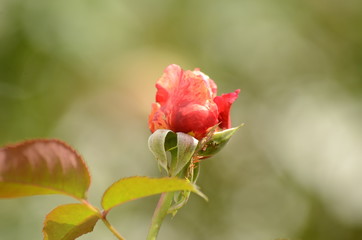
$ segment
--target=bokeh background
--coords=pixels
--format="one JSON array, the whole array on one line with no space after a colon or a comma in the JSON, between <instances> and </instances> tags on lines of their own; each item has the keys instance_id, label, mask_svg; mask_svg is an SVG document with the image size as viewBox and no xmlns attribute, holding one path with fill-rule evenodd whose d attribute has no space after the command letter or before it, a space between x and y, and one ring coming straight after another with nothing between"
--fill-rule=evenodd
<instances>
[{"instance_id":1,"label":"bokeh background","mask_svg":"<svg viewBox=\"0 0 362 240\"><path fill-rule=\"evenodd\" d=\"M158 0L150 1L128 0L29 1L23 0L0 0L0 145L35 138L58 138L68 142L84 156L92 174L92 184L89 194L90 201L97 205L104 190L112 183L120 178L135 175L159 176L156 163L147 147L148 131L147 119L156 90L154 84L168 64L177 63L185 69L199 68L217 82L221 94L240 88L242 93L232 108L233 125L245 123L221 153L202 163L199 184L211 201L207 202L196 196L172 219L167 219L160 233L160 240L240 239L255 240L277 239L304 240L362 240L362 30L362 1L282 0L271 1L265 0ZM0 201L0 240L42 239L42 224L45 214L59 204L75 202L67 197L51 196L39 196ZM115 209L110 215L110 220L127 239L145 239L152 213L158 197L151 197L126 204ZM93 233L85 235L79 239L115 239L102 223L98 223Z\"/></svg>"}]
</instances>

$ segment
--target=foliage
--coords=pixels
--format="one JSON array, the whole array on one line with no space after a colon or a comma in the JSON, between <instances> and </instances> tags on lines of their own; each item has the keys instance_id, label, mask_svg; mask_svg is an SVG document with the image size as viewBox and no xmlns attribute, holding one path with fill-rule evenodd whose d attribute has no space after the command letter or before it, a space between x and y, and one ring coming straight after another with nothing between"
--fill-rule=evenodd
<instances>
[{"instance_id":1,"label":"foliage","mask_svg":"<svg viewBox=\"0 0 362 240\"><path fill-rule=\"evenodd\" d=\"M102 198L102 206L105 210L99 210L87 201L86 194L90 184L90 175L84 161L80 155L68 145L58 140L32 140L13 145L6 146L0 149L0 198L11 198L35 195L48 194L63 194L74 198L81 203L61 205L57 207L46 216L43 231L45 240L71 240L91 231L100 218L120 240L124 238L115 231L106 218L108 212L118 205L144 197L165 192L182 191L192 191L204 197L195 185L185 179L173 177L160 178L138 177L130 177L121 179L110 186L105 192Z\"/></svg>"}]
</instances>

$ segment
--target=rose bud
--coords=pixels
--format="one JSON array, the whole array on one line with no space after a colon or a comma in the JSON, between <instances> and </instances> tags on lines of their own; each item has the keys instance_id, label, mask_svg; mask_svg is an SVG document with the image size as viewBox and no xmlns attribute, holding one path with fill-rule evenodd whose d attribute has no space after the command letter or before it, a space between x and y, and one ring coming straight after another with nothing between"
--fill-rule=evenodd
<instances>
[{"instance_id":1,"label":"rose bud","mask_svg":"<svg viewBox=\"0 0 362 240\"><path fill-rule=\"evenodd\" d=\"M230 113L230 109L232 104L237 98L240 91L239 89L227 94L223 94L217 97L217 87L214 81L198 69L185 71L178 65L172 64L165 69L163 74L156 84L157 91L156 96L156 103L152 103L152 110L149 116L149 127L152 133L159 129L168 129L174 132L181 132L189 134L199 140L205 137L211 128L217 125L216 132L222 131L231 128Z\"/></svg>"}]
</instances>

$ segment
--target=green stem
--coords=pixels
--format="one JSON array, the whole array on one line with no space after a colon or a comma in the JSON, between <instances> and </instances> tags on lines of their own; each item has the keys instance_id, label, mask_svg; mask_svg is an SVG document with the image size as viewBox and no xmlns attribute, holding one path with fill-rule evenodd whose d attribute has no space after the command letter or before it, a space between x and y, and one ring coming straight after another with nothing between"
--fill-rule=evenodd
<instances>
[{"instance_id":1,"label":"green stem","mask_svg":"<svg viewBox=\"0 0 362 240\"><path fill-rule=\"evenodd\" d=\"M167 193L162 193L156 208L153 215L151 224L147 238L147 240L156 240L159 231L162 223L164 219L167 214L172 202L174 194L174 192L169 192Z\"/></svg>"}]
</instances>

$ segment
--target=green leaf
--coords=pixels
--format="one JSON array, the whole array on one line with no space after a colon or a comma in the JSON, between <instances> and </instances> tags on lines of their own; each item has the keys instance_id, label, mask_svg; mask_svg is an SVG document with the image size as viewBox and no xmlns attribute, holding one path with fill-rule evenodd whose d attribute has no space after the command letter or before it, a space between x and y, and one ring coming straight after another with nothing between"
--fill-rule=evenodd
<instances>
[{"instance_id":1,"label":"green leaf","mask_svg":"<svg viewBox=\"0 0 362 240\"><path fill-rule=\"evenodd\" d=\"M165 148L166 138L169 133L174 133L170 130L162 129L158 129L160 130L157 130L149 137L148 144L150 150L158 161L159 165L163 168L168 172L168 163L167 156Z\"/></svg>"},{"instance_id":2,"label":"green leaf","mask_svg":"<svg viewBox=\"0 0 362 240\"><path fill-rule=\"evenodd\" d=\"M123 203L145 197L166 192L180 191L183 190L191 191L206 199L208 198L204 194L200 192L196 186L185 179L175 178L176 177L168 178L160 178L138 177L128 177L120 180L111 185L106 191L103 196L102 201L102 206L106 212L112 208Z\"/></svg>"},{"instance_id":3,"label":"green leaf","mask_svg":"<svg viewBox=\"0 0 362 240\"><path fill-rule=\"evenodd\" d=\"M90 176L87 168L81 156L76 153L70 146L58 140L34 140L18 143L20 144L6 146L0 149L0 198L10 198L44 194L62 194L69 195L78 199L85 199L90 183Z\"/></svg>"},{"instance_id":4,"label":"green leaf","mask_svg":"<svg viewBox=\"0 0 362 240\"><path fill-rule=\"evenodd\" d=\"M82 235L92 231L95 225L100 218L99 215L100 213L95 210L91 209L87 206L83 204L65 204L57 207L50 212L46 217L44 224L43 232L44 236L44 240L72 240Z\"/></svg>"},{"instance_id":5,"label":"green leaf","mask_svg":"<svg viewBox=\"0 0 362 240\"><path fill-rule=\"evenodd\" d=\"M198 152L198 155L208 157L213 155L220 151L226 144L233 135L242 125L239 126L234 128L227 129L223 131L217 132L215 132L211 138L211 140L207 142L205 146L202 150Z\"/></svg>"},{"instance_id":6,"label":"green leaf","mask_svg":"<svg viewBox=\"0 0 362 240\"><path fill-rule=\"evenodd\" d=\"M171 176L176 176L184 167L191 159L193 155L198 144L198 140L193 137L190 135L181 132L177 132L177 159L174 160L173 163L174 166L171 167Z\"/></svg>"}]
</instances>

